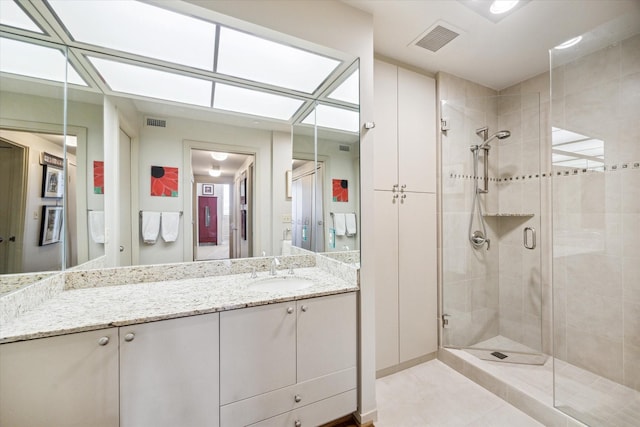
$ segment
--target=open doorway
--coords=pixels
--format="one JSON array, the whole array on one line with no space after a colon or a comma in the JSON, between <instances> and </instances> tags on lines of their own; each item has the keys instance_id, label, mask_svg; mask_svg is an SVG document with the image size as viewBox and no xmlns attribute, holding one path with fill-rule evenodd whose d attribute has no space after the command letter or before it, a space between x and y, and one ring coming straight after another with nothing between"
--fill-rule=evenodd
<instances>
[{"instance_id":1,"label":"open doorway","mask_svg":"<svg viewBox=\"0 0 640 427\"><path fill-rule=\"evenodd\" d=\"M250 154L233 153L198 149L191 149L191 167L194 179L193 210L194 260L198 261L237 258L249 256L251 228L252 206L249 195L252 187L252 174L255 156Z\"/></svg>"}]
</instances>

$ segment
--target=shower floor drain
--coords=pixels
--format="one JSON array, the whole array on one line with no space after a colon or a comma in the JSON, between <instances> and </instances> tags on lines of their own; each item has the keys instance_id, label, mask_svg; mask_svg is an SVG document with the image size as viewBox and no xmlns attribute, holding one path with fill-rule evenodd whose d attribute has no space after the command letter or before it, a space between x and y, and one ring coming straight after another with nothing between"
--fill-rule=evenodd
<instances>
[{"instance_id":1,"label":"shower floor drain","mask_svg":"<svg viewBox=\"0 0 640 427\"><path fill-rule=\"evenodd\" d=\"M507 358L508 356L500 352L496 351L494 352L492 352L491 355L495 356L497 358L502 359L500 360Z\"/></svg>"}]
</instances>

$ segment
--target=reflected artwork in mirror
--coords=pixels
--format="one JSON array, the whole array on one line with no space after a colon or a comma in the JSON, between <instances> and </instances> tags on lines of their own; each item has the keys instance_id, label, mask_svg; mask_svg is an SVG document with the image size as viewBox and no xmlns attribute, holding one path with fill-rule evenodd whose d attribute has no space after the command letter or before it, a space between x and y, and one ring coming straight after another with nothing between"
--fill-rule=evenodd
<instances>
[{"instance_id":1,"label":"reflected artwork in mirror","mask_svg":"<svg viewBox=\"0 0 640 427\"><path fill-rule=\"evenodd\" d=\"M170 20L195 19L180 12L180 2L159 6L141 2L83 2L83 8L70 10L60 1L11 1L23 19L0 22L3 55L0 59L0 152L10 152L16 174L12 207L0 213L0 237L15 237L15 246L0 241L0 283L11 282L12 273L28 273L75 268L95 268L283 254L293 246L319 252L354 250L359 249L359 151L358 60L343 53L276 33L234 20L231 28L222 16L216 23L196 16L200 28L182 37L192 37L204 55L210 55L212 67L172 51L165 51L138 27L152 25L151 14ZM61 198L41 197L43 167L39 155L45 151L64 160L64 193ZM157 164L178 170L179 181L176 197L150 197L148 170ZM63 207L61 244L38 245L43 205ZM293 244L299 214L295 207L303 200L312 200L315 212L307 246ZM123 32L134 31L135 37L120 37L116 34L93 34L91 22L117 16ZM142 236L142 211L160 214L156 244L146 244ZM331 184L335 178L349 183L348 202L333 202ZM351 236L336 229L334 216L345 213L354 225ZM234 62L232 51L253 52L251 64ZM310 195L297 188L306 174L314 181ZM215 217L215 240L200 239L206 224L213 225ZM38 143L7 138L20 132ZM24 261L51 259L36 267ZM8 52L29 52L24 60ZM45 249L51 252L45 257L32 252ZM135 14L139 8L149 9L150 14ZM296 61L273 61L283 55ZM38 174L29 169L38 165Z\"/></svg>"}]
</instances>

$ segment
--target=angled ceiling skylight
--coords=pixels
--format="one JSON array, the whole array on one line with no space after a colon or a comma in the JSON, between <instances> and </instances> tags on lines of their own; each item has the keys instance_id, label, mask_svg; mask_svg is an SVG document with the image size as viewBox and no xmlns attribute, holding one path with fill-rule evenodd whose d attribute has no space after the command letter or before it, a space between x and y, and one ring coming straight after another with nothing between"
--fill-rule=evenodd
<instances>
[{"instance_id":1,"label":"angled ceiling skylight","mask_svg":"<svg viewBox=\"0 0 640 427\"><path fill-rule=\"evenodd\" d=\"M330 93L327 97L328 98L351 103L354 104L359 104L359 77L358 70L355 70L351 75Z\"/></svg>"},{"instance_id":2,"label":"angled ceiling skylight","mask_svg":"<svg viewBox=\"0 0 640 427\"><path fill-rule=\"evenodd\" d=\"M44 33L22 9L14 0L2 0L0 3L0 24L39 33Z\"/></svg>"},{"instance_id":3,"label":"angled ceiling skylight","mask_svg":"<svg viewBox=\"0 0 640 427\"><path fill-rule=\"evenodd\" d=\"M212 23L174 12L148 4L129 0L110 1L98 0L71 1L67 0L47 0L53 10L74 40L80 42L148 57L205 70L213 71L216 25Z\"/></svg>"},{"instance_id":4,"label":"angled ceiling skylight","mask_svg":"<svg viewBox=\"0 0 640 427\"><path fill-rule=\"evenodd\" d=\"M282 120L289 120L304 102L301 100L274 94L218 83L216 83L213 107L218 109Z\"/></svg>"},{"instance_id":5,"label":"angled ceiling skylight","mask_svg":"<svg viewBox=\"0 0 640 427\"><path fill-rule=\"evenodd\" d=\"M194 105L210 107L211 103L212 82L210 81L125 63L94 57L86 56L98 71L111 90L118 92L165 100Z\"/></svg>"},{"instance_id":6,"label":"angled ceiling skylight","mask_svg":"<svg viewBox=\"0 0 640 427\"><path fill-rule=\"evenodd\" d=\"M282 87L307 93L313 93L341 62L337 60L271 41L225 27L221 27L218 53L217 72L253 81Z\"/></svg>"},{"instance_id":7,"label":"angled ceiling skylight","mask_svg":"<svg viewBox=\"0 0 640 427\"><path fill-rule=\"evenodd\" d=\"M552 127L552 161L554 166L572 168L595 169L601 169L604 167L605 153L604 141L556 127Z\"/></svg>"},{"instance_id":8,"label":"angled ceiling skylight","mask_svg":"<svg viewBox=\"0 0 640 427\"><path fill-rule=\"evenodd\" d=\"M68 73L68 82L76 85L87 86L86 82L78 74L73 67L69 66L67 71L67 61L62 51L58 49L7 38L0 38L0 71L13 74L41 79L58 82L65 82L65 73Z\"/></svg>"},{"instance_id":9,"label":"angled ceiling skylight","mask_svg":"<svg viewBox=\"0 0 640 427\"><path fill-rule=\"evenodd\" d=\"M315 112L315 118L313 110L302 122L304 124L315 125L322 127L350 132L359 132L359 116L358 112L321 104L316 107Z\"/></svg>"}]
</instances>

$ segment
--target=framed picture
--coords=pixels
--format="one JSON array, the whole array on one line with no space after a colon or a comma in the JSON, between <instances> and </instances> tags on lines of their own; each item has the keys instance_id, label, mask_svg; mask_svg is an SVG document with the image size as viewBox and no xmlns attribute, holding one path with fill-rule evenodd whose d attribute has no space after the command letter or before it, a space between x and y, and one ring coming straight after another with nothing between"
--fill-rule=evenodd
<instances>
[{"instance_id":1,"label":"framed picture","mask_svg":"<svg viewBox=\"0 0 640 427\"><path fill-rule=\"evenodd\" d=\"M42 246L57 243L61 241L63 218L63 206L42 206L42 218L39 245Z\"/></svg>"},{"instance_id":2,"label":"framed picture","mask_svg":"<svg viewBox=\"0 0 640 427\"><path fill-rule=\"evenodd\" d=\"M43 168L42 197L47 198L62 198L64 191L64 179L63 170L49 165L44 165Z\"/></svg>"},{"instance_id":3,"label":"framed picture","mask_svg":"<svg viewBox=\"0 0 640 427\"><path fill-rule=\"evenodd\" d=\"M246 197L246 188L247 180L248 179L244 178L240 180L240 204L243 205L247 204Z\"/></svg>"},{"instance_id":4,"label":"framed picture","mask_svg":"<svg viewBox=\"0 0 640 427\"><path fill-rule=\"evenodd\" d=\"M214 195L214 185L212 184L202 184L202 195Z\"/></svg>"}]
</instances>

